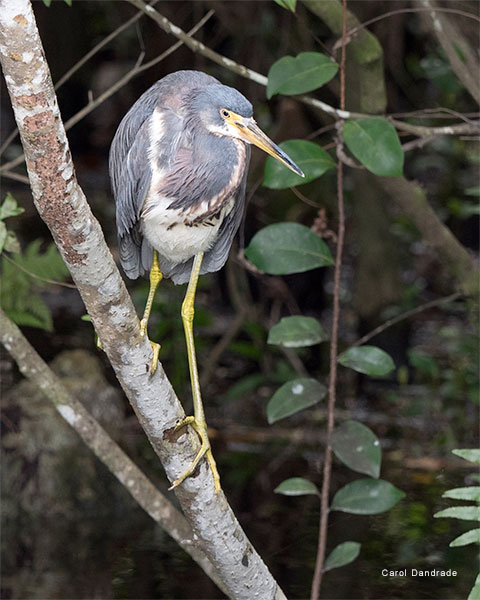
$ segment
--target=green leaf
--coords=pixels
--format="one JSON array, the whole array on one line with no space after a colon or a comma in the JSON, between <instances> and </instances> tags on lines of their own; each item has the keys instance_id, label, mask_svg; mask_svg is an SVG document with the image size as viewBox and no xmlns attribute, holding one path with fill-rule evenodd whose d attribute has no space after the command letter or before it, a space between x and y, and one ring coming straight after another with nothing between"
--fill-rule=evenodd
<instances>
[{"instance_id":1,"label":"green leaf","mask_svg":"<svg viewBox=\"0 0 480 600\"><path fill-rule=\"evenodd\" d=\"M474 586L470 592L468 598L467 596L467 600L480 600L480 572L477 576Z\"/></svg>"},{"instance_id":2,"label":"green leaf","mask_svg":"<svg viewBox=\"0 0 480 600\"><path fill-rule=\"evenodd\" d=\"M13 231L8 230L6 238L3 249L8 252L13 253L20 253L21 249L20 244L16 235ZM0 231L2 229L0 224ZM0 243L0 249L1 247L1 241Z\"/></svg>"},{"instance_id":3,"label":"green leaf","mask_svg":"<svg viewBox=\"0 0 480 600\"><path fill-rule=\"evenodd\" d=\"M466 460L476 464L480 464L480 449L453 449L452 453Z\"/></svg>"},{"instance_id":4,"label":"green leaf","mask_svg":"<svg viewBox=\"0 0 480 600\"><path fill-rule=\"evenodd\" d=\"M386 511L393 507L396 503L404 497L405 493L398 489L387 481L376 479L365 478L351 482L339 490L335 495L332 504L331 509L354 514L378 514Z\"/></svg>"},{"instance_id":5,"label":"green leaf","mask_svg":"<svg viewBox=\"0 0 480 600\"><path fill-rule=\"evenodd\" d=\"M476 196L480 197L480 185L476 185L468 188L464 190L465 195L472 196Z\"/></svg>"},{"instance_id":6,"label":"green leaf","mask_svg":"<svg viewBox=\"0 0 480 600\"><path fill-rule=\"evenodd\" d=\"M467 520L480 521L480 506L453 506L440 511L434 514L434 518L454 518L462 520Z\"/></svg>"},{"instance_id":7,"label":"green leaf","mask_svg":"<svg viewBox=\"0 0 480 600\"><path fill-rule=\"evenodd\" d=\"M374 478L378 478L380 473L381 457L381 449L379 440L369 428L359 422L353 421L346 421L334 430L332 437L332 448L335 454L346 466L355 471L369 475Z\"/></svg>"},{"instance_id":8,"label":"green leaf","mask_svg":"<svg viewBox=\"0 0 480 600\"><path fill-rule=\"evenodd\" d=\"M13 196L9 193L7 193L6 197L3 203L0 207L0 220L3 220L9 217L13 216L17 216L23 213L24 209L18 206L17 202Z\"/></svg>"},{"instance_id":9,"label":"green leaf","mask_svg":"<svg viewBox=\"0 0 480 600\"><path fill-rule=\"evenodd\" d=\"M464 546L469 544L474 543L480 544L480 528L478 529L473 529L464 533L456 538L451 542L450 542L449 546L452 547Z\"/></svg>"},{"instance_id":10,"label":"green leaf","mask_svg":"<svg viewBox=\"0 0 480 600\"><path fill-rule=\"evenodd\" d=\"M2 259L0 282L0 304L7 315L18 324L42 328L51 331L53 327L51 313L48 306L36 291L46 286L49 283L40 279L34 275L51 280L63 280L68 274L68 270L54 244L50 244L46 251L42 255L40 252L41 240L36 240L27 246L25 253L16 255L14 261Z\"/></svg>"},{"instance_id":11,"label":"green leaf","mask_svg":"<svg viewBox=\"0 0 480 600\"><path fill-rule=\"evenodd\" d=\"M304 173L305 177L303 178L289 170L284 165L274 158L269 156L266 161L263 185L270 189L283 189L308 183L316 179L324 174L328 170L336 168L336 163L326 151L319 145L309 141L293 139L280 143L280 148L301 168Z\"/></svg>"},{"instance_id":12,"label":"green leaf","mask_svg":"<svg viewBox=\"0 0 480 600\"><path fill-rule=\"evenodd\" d=\"M457 488L448 490L441 496L445 498L450 498L460 500L473 501L480 502L480 486L468 486L470 487Z\"/></svg>"},{"instance_id":13,"label":"green leaf","mask_svg":"<svg viewBox=\"0 0 480 600\"><path fill-rule=\"evenodd\" d=\"M46 7L50 7L52 0L43 0L43 2Z\"/></svg>"},{"instance_id":14,"label":"green leaf","mask_svg":"<svg viewBox=\"0 0 480 600\"><path fill-rule=\"evenodd\" d=\"M403 170L404 154L396 130L390 122L380 117L374 117L365 119L346 121L344 125L344 140L352 154L371 172L380 176L402 176Z\"/></svg>"},{"instance_id":15,"label":"green leaf","mask_svg":"<svg viewBox=\"0 0 480 600\"><path fill-rule=\"evenodd\" d=\"M361 545L357 542L347 541L335 547L326 560L324 564L324 571L327 571L344 566L354 561L359 555Z\"/></svg>"},{"instance_id":16,"label":"green leaf","mask_svg":"<svg viewBox=\"0 0 480 600\"><path fill-rule=\"evenodd\" d=\"M255 234L245 252L246 257L258 268L267 274L280 275L303 272L319 267L333 265L333 260L329 248L321 238L305 226L297 223L277 223L266 227Z\"/></svg>"},{"instance_id":17,"label":"green leaf","mask_svg":"<svg viewBox=\"0 0 480 600\"><path fill-rule=\"evenodd\" d=\"M286 9L289 10L294 13L296 9L296 1L298 0L274 0L277 4Z\"/></svg>"},{"instance_id":18,"label":"green leaf","mask_svg":"<svg viewBox=\"0 0 480 600\"><path fill-rule=\"evenodd\" d=\"M328 339L328 335L320 323L315 318L300 316L283 317L279 323L275 325L270 329L267 342L270 344L281 345L287 348L293 348L311 346L322 342Z\"/></svg>"},{"instance_id":19,"label":"green leaf","mask_svg":"<svg viewBox=\"0 0 480 600\"><path fill-rule=\"evenodd\" d=\"M312 495L319 495L319 491L317 487L313 483L306 479L298 477L293 477L295 478L290 478L284 481L279 485L275 488L274 492L280 494L289 496Z\"/></svg>"},{"instance_id":20,"label":"green leaf","mask_svg":"<svg viewBox=\"0 0 480 600\"><path fill-rule=\"evenodd\" d=\"M287 95L293 95L305 93L317 89L332 79L336 74L338 70L338 64L322 53L314 52L302 52L295 57L289 56L284 56L273 64L270 69L268 74L267 97L269 100L274 94L281 93Z\"/></svg>"},{"instance_id":21,"label":"green leaf","mask_svg":"<svg viewBox=\"0 0 480 600\"><path fill-rule=\"evenodd\" d=\"M395 365L390 355L378 347L372 346L361 346L357 347L352 347L338 356L338 362L344 366L352 369L358 372L377 377L386 375L395 369Z\"/></svg>"},{"instance_id":22,"label":"green leaf","mask_svg":"<svg viewBox=\"0 0 480 600\"><path fill-rule=\"evenodd\" d=\"M283 385L277 390L268 403L266 411L267 415L268 423L271 424L281 419L294 414L317 403L325 397L327 390L325 386L315 379L311 378L299 378L288 382Z\"/></svg>"},{"instance_id":23,"label":"green leaf","mask_svg":"<svg viewBox=\"0 0 480 600\"><path fill-rule=\"evenodd\" d=\"M0 221L0 253L3 251L7 240L7 229L5 223L2 222L4 221Z\"/></svg>"},{"instance_id":24,"label":"green leaf","mask_svg":"<svg viewBox=\"0 0 480 600\"><path fill-rule=\"evenodd\" d=\"M66 4L70 7L72 6L72 0L64 0Z\"/></svg>"},{"instance_id":25,"label":"green leaf","mask_svg":"<svg viewBox=\"0 0 480 600\"><path fill-rule=\"evenodd\" d=\"M438 364L435 358L428 354L424 352L414 349L408 349L407 352L408 359L410 364L419 371L424 374L433 379L437 378L439 374L439 369Z\"/></svg>"}]
</instances>

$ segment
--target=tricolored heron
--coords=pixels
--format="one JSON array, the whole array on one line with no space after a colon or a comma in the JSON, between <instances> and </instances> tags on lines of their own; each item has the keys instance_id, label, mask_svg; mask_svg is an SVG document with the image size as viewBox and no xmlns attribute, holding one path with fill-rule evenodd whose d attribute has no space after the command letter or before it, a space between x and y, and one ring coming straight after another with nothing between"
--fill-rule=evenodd
<instances>
[{"instance_id":1,"label":"tricolored heron","mask_svg":"<svg viewBox=\"0 0 480 600\"><path fill-rule=\"evenodd\" d=\"M145 336L155 291L163 276L178 284L189 282L181 311L185 332L192 389L194 416L186 417L176 426L176 430L190 423L199 436L201 447L190 467L174 481L170 489L174 488L192 473L203 456L207 457L213 474L216 492L220 490L220 480L210 446L199 384L193 333L194 299L199 274L218 271L226 262L232 241L241 221L244 208L246 180L250 156L249 144L254 144L277 159L297 174L304 176L298 166L262 132L253 119L252 105L241 93L206 74L195 71L180 71L165 76L144 93L122 119L112 143L109 161L110 174L116 203L116 217L121 264L128 277L134 279L150 271L150 289L141 324L141 335ZM151 342L153 350L152 374L157 367L159 344Z\"/></svg>"}]
</instances>

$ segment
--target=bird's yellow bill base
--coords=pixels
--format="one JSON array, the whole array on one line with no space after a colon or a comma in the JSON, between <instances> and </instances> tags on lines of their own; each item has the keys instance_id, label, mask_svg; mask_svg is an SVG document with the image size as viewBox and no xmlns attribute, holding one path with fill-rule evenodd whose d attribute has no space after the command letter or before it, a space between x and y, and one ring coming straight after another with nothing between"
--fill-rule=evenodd
<instances>
[{"instance_id":1,"label":"bird's yellow bill base","mask_svg":"<svg viewBox=\"0 0 480 600\"><path fill-rule=\"evenodd\" d=\"M187 470L173 482L169 490L172 490L183 482L188 477L193 473L202 458L206 457L212 472L216 494L221 491L220 479L209 441L207 431L207 426L205 421L197 421L194 416L187 416L180 423L176 425L175 430L176 431L187 425L191 425L199 436L201 442L201 446L193 461Z\"/></svg>"}]
</instances>

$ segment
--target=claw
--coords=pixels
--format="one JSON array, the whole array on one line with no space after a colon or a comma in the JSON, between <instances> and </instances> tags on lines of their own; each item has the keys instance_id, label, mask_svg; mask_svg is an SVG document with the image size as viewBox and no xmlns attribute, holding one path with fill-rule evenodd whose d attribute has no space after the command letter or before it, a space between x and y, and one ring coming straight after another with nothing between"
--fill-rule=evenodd
<instances>
[{"instance_id":1,"label":"claw","mask_svg":"<svg viewBox=\"0 0 480 600\"><path fill-rule=\"evenodd\" d=\"M158 364L159 352L162 346L158 343L150 341L151 346L153 351L153 356L151 365L150 374L152 375L156 372Z\"/></svg>"},{"instance_id":2,"label":"claw","mask_svg":"<svg viewBox=\"0 0 480 600\"><path fill-rule=\"evenodd\" d=\"M207 459L211 469L214 481L216 494L221 491L220 479L208 437L206 423L204 422L197 422L193 416L189 416L184 418L181 422L176 425L175 430L176 431L189 424L190 424L197 433L201 441L201 446L197 454L189 467L181 476L174 480L169 490L172 490L183 482L187 477L191 475L197 466L201 459L205 456Z\"/></svg>"}]
</instances>

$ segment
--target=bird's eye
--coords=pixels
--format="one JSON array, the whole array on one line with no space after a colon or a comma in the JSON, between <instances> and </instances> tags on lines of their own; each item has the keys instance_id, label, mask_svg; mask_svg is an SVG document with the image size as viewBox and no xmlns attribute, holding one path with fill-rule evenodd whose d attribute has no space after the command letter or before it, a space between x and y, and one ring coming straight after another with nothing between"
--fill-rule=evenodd
<instances>
[{"instance_id":1,"label":"bird's eye","mask_svg":"<svg viewBox=\"0 0 480 600\"><path fill-rule=\"evenodd\" d=\"M220 109L222 110L220 111L223 118L224 116L225 120L227 118L229 118L230 114L228 110L224 109Z\"/></svg>"}]
</instances>

